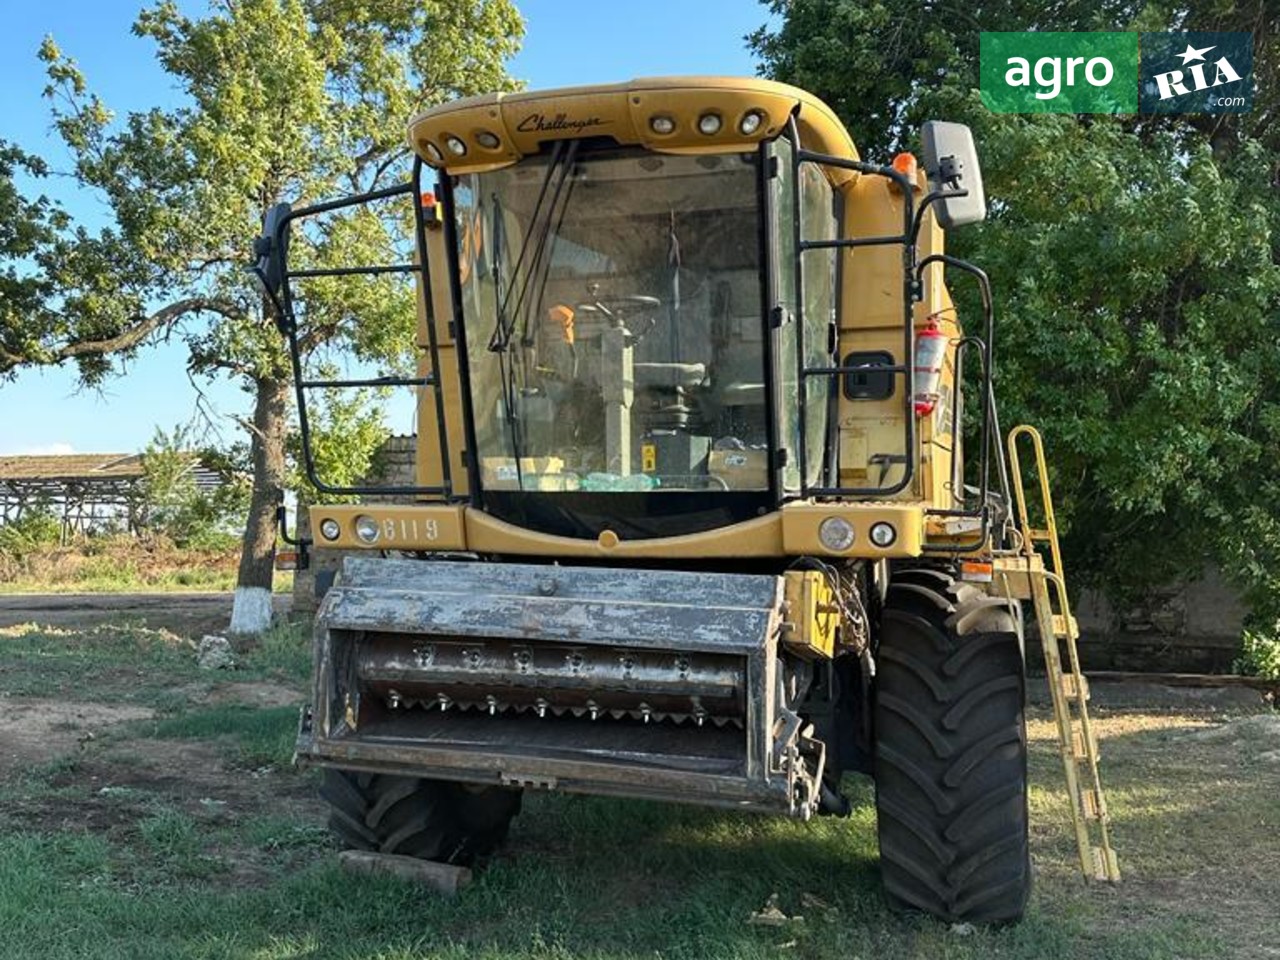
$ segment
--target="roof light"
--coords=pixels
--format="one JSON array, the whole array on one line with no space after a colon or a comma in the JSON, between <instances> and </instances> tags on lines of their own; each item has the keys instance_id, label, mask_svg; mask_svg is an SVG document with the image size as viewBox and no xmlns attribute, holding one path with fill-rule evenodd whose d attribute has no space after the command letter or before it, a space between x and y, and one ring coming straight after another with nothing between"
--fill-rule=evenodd
<instances>
[{"instance_id":1,"label":"roof light","mask_svg":"<svg viewBox=\"0 0 1280 960\"><path fill-rule=\"evenodd\" d=\"M702 115L699 119L698 124L698 128L701 133L708 136L716 134L720 131L722 124L722 120L719 114L713 112L709 112Z\"/></svg>"},{"instance_id":2,"label":"roof light","mask_svg":"<svg viewBox=\"0 0 1280 960\"><path fill-rule=\"evenodd\" d=\"M656 134L665 136L674 132L676 127L674 119L669 116L663 115L651 117L650 124L651 130Z\"/></svg>"},{"instance_id":3,"label":"roof light","mask_svg":"<svg viewBox=\"0 0 1280 960\"><path fill-rule=\"evenodd\" d=\"M450 152L459 157L465 156L467 149L466 145L462 140L455 136L449 135L446 139L446 145Z\"/></svg>"},{"instance_id":4,"label":"roof light","mask_svg":"<svg viewBox=\"0 0 1280 960\"><path fill-rule=\"evenodd\" d=\"M500 147L500 138L495 134L488 131L480 131L475 136L476 141L482 148L494 150Z\"/></svg>"},{"instance_id":5,"label":"roof light","mask_svg":"<svg viewBox=\"0 0 1280 960\"><path fill-rule=\"evenodd\" d=\"M327 540L336 540L340 536L341 530L340 526L337 520L333 518L325 518L320 522L319 527L321 535Z\"/></svg>"},{"instance_id":6,"label":"roof light","mask_svg":"<svg viewBox=\"0 0 1280 960\"><path fill-rule=\"evenodd\" d=\"M740 133L745 136L750 136L756 133L764 123L764 114L758 110L752 110L745 114L740 121L739 128Z\"/></svg>"},{"instance_id":7,"label":"roof light","mask_svg":"<svg viewBox=\"0 0 1280 960\"><path fill-rule=\"evenodd\" d=\"M444 157L438 147L433 143L429 142L425 144L425 152L429 162L435 165L442 165L444 161Z\"/></svg>"}]
</instances>

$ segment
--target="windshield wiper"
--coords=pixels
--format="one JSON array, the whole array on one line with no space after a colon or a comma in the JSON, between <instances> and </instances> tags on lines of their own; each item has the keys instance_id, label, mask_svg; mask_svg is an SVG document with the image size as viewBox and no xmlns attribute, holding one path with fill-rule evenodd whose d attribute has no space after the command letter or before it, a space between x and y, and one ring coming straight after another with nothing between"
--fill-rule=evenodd
<instances>
[{"instance_id":1,"label":"windshield wiper","mask_svg":"<svg viewBox=\"0 0 1280 960\"><path fill-rule=\"evenodd\" d=\"M494 206L495 226L495 278L498 296L494 329L487 348L492 352L504 352L508 349L515 326L515 319L524 305L527 293L542 258L546 243L555 223L554 212L559 204L562 192L571 172L579 141L558 141L554 147L512 269L509 286L503 291L500 254L502 247L498 240L501 220L501 207L495 196ZM508 309L527 256L532 248L533 256L525 271L513 309ZM547 193L557 172L560 172L548 206Z\"/></svg>"}]
</instances>

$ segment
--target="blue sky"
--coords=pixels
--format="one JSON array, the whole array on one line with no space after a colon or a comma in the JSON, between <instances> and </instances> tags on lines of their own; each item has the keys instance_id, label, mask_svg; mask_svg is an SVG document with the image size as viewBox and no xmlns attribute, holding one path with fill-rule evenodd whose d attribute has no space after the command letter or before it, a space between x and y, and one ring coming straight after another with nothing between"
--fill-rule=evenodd
<instances>
[{"instance_id":1,"label":"blue sky","mask_svg":"<svg viewBox=\"0 0 1280 960\"><path fill-rule=\"evenodd\" d=\"M742 38L768 20L768 9L755 0L650 0L634 6L595 0L515 0L526 20L524 48L511 64L511 73L534 88L623 80L638 76L685 74L751 75L756 66ZM5 101L0 136L46 158L55 170L69 167L68 153L51 130L47 106L41 95L45 80L36 52L44 36L52 34L64 53L77 59L90 84L117 114L176 103L178 96L154 60L152 42L134 37L129 29L143 3L138 0L47 0L33 3L7 3L0 38L0 85ZM0 383L0 454L48 452L127 452L143 448L158 426L167 429L192 419L199 395L185 373L185 350L177 343L147 350L129 365L125 376L110 381L99 391L78 391L73 370L23 371L14 383ZM248 411L248 397L232 382L202 383L206 405L220 416L222 440L239 439L238 428L227 417ZM78 191L68 179L56 177L40 186L89 226L102 224L103 208L98 197ZM181 8L198 13L204 0L181 0ZM393 423L398 432L411 428L409 424Z\"/></svg>"}]
</instances>

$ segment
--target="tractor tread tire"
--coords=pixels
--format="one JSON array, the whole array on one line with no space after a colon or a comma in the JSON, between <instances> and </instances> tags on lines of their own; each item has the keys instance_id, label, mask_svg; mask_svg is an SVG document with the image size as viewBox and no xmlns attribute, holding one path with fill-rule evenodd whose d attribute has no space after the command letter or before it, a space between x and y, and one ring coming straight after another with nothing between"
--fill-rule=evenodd
<instances>
[{"instance_id":1,"label":"tractor tread tire","mask_svg":"<svg viewBox=\"0 0 1280 960\"><path fill-rule=\"evenodd\" d=\"M510 823L521 807L521 791L497 787L479 788L452 782L394 775L377 775L326 767L319 795L330 808L329 828L346 848L406 856L465 866L494 853L508 835Z\"/></svg>"},{"instance_id":2,"label":"tractor tread tire","mask_svg":"<svg viewBox=\"0 0 1280 960\"><path fill-rule=\"evenodd\" d=\"M891 907L921 911L951 922L1009 923L1024 913L1030 892L1023 659L1015 622L1007 606L937 570L903 571L887 591L879 635L874 716L877 808L883 885Z\"/></svg>"}]
</instances>

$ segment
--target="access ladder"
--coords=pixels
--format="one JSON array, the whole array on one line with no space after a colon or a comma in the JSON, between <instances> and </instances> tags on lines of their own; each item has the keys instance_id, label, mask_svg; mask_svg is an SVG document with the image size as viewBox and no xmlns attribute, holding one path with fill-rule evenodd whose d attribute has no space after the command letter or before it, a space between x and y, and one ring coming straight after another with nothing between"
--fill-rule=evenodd
<instances>
[{"instance_id":1,"label":"access ladder","mask_svg":"<svg viewBox=\"0 0 1280 960\"><path fill-rule=\"evenodd\" d=\"M1036 616L1063 761L1081 867L1086 877L1114 882L1120 879L1118 861L1110 841L1110 822L1100 777L1097 742L1093 734L1088 711L1089 687L1080 667L1077 647L1078 627L1069 605L1042 440L1036 428L1022 424L1010 432L1007 444L1021 536L1021 552L1027 559L1027 581ZM1018 453L1018 439L1025 436L1031 438L1045 526L1039 529L1031 525ZM1047 544L1050 551L1047 560L1038 553L1037 544Z\"/></svg>"}]
</instances>

